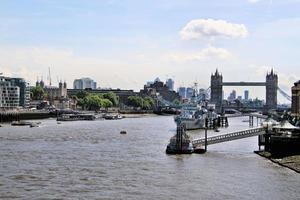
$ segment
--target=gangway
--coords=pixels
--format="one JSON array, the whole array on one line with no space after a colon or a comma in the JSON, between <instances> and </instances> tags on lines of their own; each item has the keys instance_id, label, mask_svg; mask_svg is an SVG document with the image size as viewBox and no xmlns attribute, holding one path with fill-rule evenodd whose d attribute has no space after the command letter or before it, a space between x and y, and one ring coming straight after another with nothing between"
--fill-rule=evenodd
<instances>
[{"instance_id":1,"label":"gangway","mask_svg":"<svg viewBox=\"0 0 300 200\"><path fill-rule=\"evenodd\" d=\"M238 131L220 135L215 136L207 138L207 145L215 144L225 142L239 139L256 136L265 134L265 129L261 127L257 128L252 128L245 130ZM196 147L199 145L204 145L205 143L205 138L199 138L201 139L196 139L192 141L193 146Z\"/></svg>"}]
</instances>

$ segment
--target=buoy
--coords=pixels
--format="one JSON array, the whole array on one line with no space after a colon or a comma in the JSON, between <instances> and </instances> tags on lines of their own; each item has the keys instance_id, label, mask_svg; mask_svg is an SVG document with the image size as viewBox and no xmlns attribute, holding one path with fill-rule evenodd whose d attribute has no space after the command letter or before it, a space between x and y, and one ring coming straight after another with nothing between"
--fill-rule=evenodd
<instances>
[{"instance_id":1,"label":"buoy","mask_svg":"<svg viewBox=\"0 0 300 200\"><path fill-rule=\"evenodd\" d=\"M125 131L121 131L120 134L127 134L127 132Z\"/></svg>"}]
</instances>

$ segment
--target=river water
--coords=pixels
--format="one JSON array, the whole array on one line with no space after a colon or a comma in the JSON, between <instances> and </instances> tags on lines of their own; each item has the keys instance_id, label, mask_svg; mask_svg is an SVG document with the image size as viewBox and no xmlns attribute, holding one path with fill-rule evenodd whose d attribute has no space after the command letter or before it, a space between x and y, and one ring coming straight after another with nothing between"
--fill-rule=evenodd
<instances>
[{"instance_id":1,"label":"river water","mask_svg":"<svg viewBox=\"0 0 300 200\"><path fill-rule=\"evenodd\" d=\"M250 199L300 199L300 175L293 171L279 166L253 153L257 148L257 137L248 138L209 146L207 154L179 155L165 155L165 149L169 139L175 133L175 125L172 117L159 117L130 118L114 121L88 121L56 123L55 119L42 120L42 126L37 128L3 126L0 130L0 198L5 199ZM243 122L241 118L234 118L229 121L230 127L221 131L225 132L247 128L248 124ZM189 133L195 138L203 135L202 131L193 131ZM121 135L120 130L127 130L127 135ZM208 135L216 134L211 131Z\"/></svg>"}]
</instances>

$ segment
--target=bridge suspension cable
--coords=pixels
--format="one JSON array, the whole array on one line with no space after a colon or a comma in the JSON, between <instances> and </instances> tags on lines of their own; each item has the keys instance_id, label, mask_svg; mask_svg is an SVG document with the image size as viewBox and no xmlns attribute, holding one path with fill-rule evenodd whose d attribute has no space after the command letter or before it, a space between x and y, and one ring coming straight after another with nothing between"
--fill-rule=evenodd
<instances>
[{"instance_id":1,"label":"bridge suspension cable","mask_svg":"<svg viewBox=\"0 0 300 200\"><path fill-rule=\"evenodd\" d=\"M289 101L291 101L292 100L290 95L289 95L280 88L279 87L277 88L281 95L287 99Z\"/></svg>"}]
</instances>

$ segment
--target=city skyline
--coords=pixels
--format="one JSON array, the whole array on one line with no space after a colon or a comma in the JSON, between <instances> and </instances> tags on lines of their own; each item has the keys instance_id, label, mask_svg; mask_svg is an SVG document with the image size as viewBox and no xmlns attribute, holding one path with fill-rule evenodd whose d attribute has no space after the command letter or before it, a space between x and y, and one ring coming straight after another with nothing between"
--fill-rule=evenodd
<instances>
[{"instance_id":1,"label":"city skyline","mask_svg":"<svg viewBox=\"0 0 300 200\"><path fill-rule=\"evenodd\" d=\"M146 1L142 3L138 1L109 1L49 1L3 2L0 11L1 29L0 38L0 71L6 76L16 76L26 78L33 86L37 76L46 75L49 67L51 67L53 81L57 77L66 81L70 87L74 79L81 77L92 77L98 82L100 87L107 87L140 90L147 80L152 80L157 76L164 80L171 76L175 81L175 87L192 85L195 81L199 82L199 87L209 88L209 75L217 68L221 71L227 81L262 81L267 73L273 66L279 77L279 86L289 93L293 84L300 75L297 53L300 31L299 0L279 1L257 1L251 0L221 2L217 1L204 2L192 1ZM259 98L264 98L265 93L264 89L255 90ZM226 88L225 94L230 92L233 88ZM237 92L241 93L245 88L241 87ZM279 102L285 102L279 94ZM254 91L250 87L249 92L254 95Z\"/></svg>"}]
</instances>

